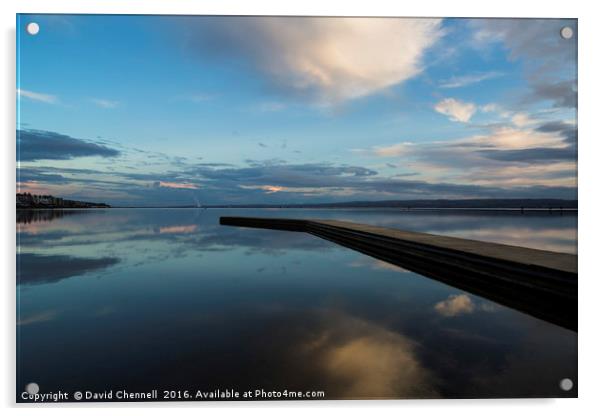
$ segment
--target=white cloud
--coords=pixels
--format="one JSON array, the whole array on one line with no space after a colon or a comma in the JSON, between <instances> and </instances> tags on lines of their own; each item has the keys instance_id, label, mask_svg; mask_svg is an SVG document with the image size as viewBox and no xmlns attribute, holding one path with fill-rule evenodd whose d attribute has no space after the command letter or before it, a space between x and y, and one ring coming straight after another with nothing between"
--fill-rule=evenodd
<instances>
[{"instance_id":1,"label":"white cloud","mask_svg":"<svg viewBox=\"0 0 602 416\"><path fill-rule=\"evenodd\" d=\"M497 104L493 103L490 103L480 107L480 110L483 112L488 113L495 112L499 110L499 106Z\"/></svg>"},{"instance_id":2,"label":"white cloud","mask_svg":"<svg viewBox=\"0 0 602 416\"><path fill-rule=\"evenodd\" d=\"M503 75L503 73L495 71L490 72L472 74L461 76L455 76L441 82L439 87L446 88L458 88L478 83L487 80L499 77Z\"/></svg>"},{"instance_id":3,"label":"white cloud","mask_svg":"<svg viewBox=\"0 0 602 416\"><path fill-rule=\"evenodd\" d=\"M281 186L271 185L239 185L240 188L245 189L255 189L262 190L269 194L273 193L282 192L306 192L306 190L298 190L294 188L290 188Z\"/></svg>"},{"instance_id":4,"label":"white cloud","mask_svg":"<svg viewBox=\"0 0 602 416\"><path fill-rule=\"evenodd\" d=\"M402 82L421 73L423 53L442 36L441 19L391 18L341 18L247 17L237 19L236 24L217 19L210 24L204 24L196 40L203 53L212 52L219 56L226 55L244 59L265 76L269 82L284 91L312 98L323 104L332 104L368 95ZM229 46L217 49L216 44Z\"/></svg>"},{"instance_id":5,"label":"white cloud","mask_svg":"<svg viewBox=\"0 0 602 416\"><path fill-rule=\"evenodd\" d=\"M524 127L533 124L535 121L530 118L528 114L519 112L520 113L516 113L512 116L511 120L514 125L518 127Z\"/></svg>"},{"instance_id":6,"label":"white cloud","mask_svg":"<svg viewBox=\"0 0 602 416\"><path fill-rule=\"evenodd\" d=\"M479 111L486 113L494 113L502 119L505 119L504 123L509 120L513 126L521 128L526 127L532 125L536 123L541 120L534 119L529 113L523 112L513 112L508 110L497 104L493 103L490 103L479 107Z\"/></svg>"},{"instance_id":7,"label":"white cloud","mask_svg":"<svg viewBox=\"0 0 602 416\"><path fill-rule=\"evenodd\" d=\"M477 107L473 103L463 102L459 100L452 98L446 98L437 103L434 108L437 112L448 116L450 120L455 121L461 122L465 123L469 121L476 111Z\"/></svg>"},{"instance_id":8,"label":"white cloud","mask_svg":"<svg viewBox=\"0 0 602 416\"><path fill-rule=\"evenodd\" d=\"M500 117L506 119L513 117L513 113L507 110L498 104L494 103L489 103L487 104L479 107L479 111L483 112L484 113L495 113Z\"/></svg>"},{"instance_id":9,"label":"white cloud","mask_svg":"<svg viewBox=\"0 0 602 416\"><path fill-rule=\"evenodd\" d=\"M155 183L155 187L159 187L177 189L183 189L196 190L201 188L198 185L190 183L184 182L173 182L163 181L159 181Z\"/></svg>"},{"instance_id":10,"label":"white cloud","mask_svg":"<svg viewBox=\"0 0 602 416\"><path fill-rule=\"evenodd\" d=\"M119 106L119 102L105 99L93 98L95 99L91 99L92 102L98 106L102 108L111 109L115 108Z\"/></svg>"},{"instance_id":11,"label":"white cloud","mask_svg":"<svg viewBox=\"0 0 602 416\"><path fill-rule=\"evenodd\" d=\"M562 136L552 133L547 133L529 129L520 129L509 127L501 127L492 130L489 134L475 136L459 141L459 143L468 144L473 146L478 145L482 150L489 149L504 150L533 148L538 147L561 148L567 147Z\"/></svg>"},{"instance_id":12,"label":"white cloud","mask_svg":"<svg viewBox=\"0 0 602 416\"><path fill-rule=\"evenodd\" d=\"M378 156L384 157L388 157L401 156L407 154L411 149L412 143L404 142L406 143L399 143L388 146L376 147L373 149L373 153Z\"/></svg>"},{"instance_id":13,"label":"white cloud","mask_svg":"<svg viewBox=\"0 0 602 416\"><path fill-rule=\"evenodd\" d=\"M50 104L54 104L58 103L58 99L56 96L48 94L40 93L35 92L21 89L17 89L17 95L20 97L24 97L32 100L46 103Z\"/></svg>"}]
</instances>

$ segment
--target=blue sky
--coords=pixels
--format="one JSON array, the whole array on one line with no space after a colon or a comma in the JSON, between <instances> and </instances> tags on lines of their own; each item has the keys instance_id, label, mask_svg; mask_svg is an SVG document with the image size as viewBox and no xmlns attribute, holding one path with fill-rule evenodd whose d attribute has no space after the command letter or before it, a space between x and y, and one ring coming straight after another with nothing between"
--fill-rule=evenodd
<instances>
[{"instance_id":1,"label":"blue sky","mask_svg":"<svg viewBox=\"0 0 602 416\"><path fill-rule=\"evenodd\" d=\"M576 198L576 22L572 20L454 19L290 18L62 15L19 15L17 80L18 106L18 191L50 194L76 199L104 201L116 205L140 205L315 202L395 199L549 197ZM559 37L561 27L572 26L575 36L569 40ZM27 35L26 24L36 21L41 31L35 36Z\"/></svg>"}]
</instances>

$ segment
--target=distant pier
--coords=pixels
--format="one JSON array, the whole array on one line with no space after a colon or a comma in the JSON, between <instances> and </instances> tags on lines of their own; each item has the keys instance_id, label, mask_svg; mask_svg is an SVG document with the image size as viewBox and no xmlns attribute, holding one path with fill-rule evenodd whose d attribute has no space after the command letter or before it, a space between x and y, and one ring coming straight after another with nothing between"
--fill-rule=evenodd
<instances>
[{"instance_id":1,"label":"distant pier","mask_svg":"<svg viewBox=\"0 0 602 416\"><path fill-rule=\"evenodd\" d=\"M577 332L577 255L560 253L508 245L379 227L343 221L240 217L220 217L220 224L225 225L302 232L306 232L431 278Z\"/></svg>"}]
</instances>

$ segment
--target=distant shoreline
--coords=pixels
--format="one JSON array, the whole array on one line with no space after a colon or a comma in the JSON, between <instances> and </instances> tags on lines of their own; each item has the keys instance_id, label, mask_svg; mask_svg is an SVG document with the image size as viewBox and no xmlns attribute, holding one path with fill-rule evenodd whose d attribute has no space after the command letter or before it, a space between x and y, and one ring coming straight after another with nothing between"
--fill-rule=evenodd
<instances>
[{"instance_id":1,"label":"distant shoreline","mask_svg":"<svg viewBox=\"0 0 602 416\"><path fill-rule=\"evenodd\" d=\"M432 200L396 200L374 201L356 201L332 203L278 204L203 204L193 205L113 206L101 203L63 200L49 196L43 196L50 201L43 201L41 197L33 196L41 201L30 204L18 200L17 209L64 209L83 208L142 209L321 209L382 209L406 211L448 210L465 211L558 211L566 212L578 211L578 200L550 199L473 199L451 200L446 199ZM60 202L56 204L51 202L55 200Z\"/></svg>"},{"instance_id":2,"label":"distant shoreline","mask_svg":"<svg viewBox=\"0 0 602 416\"><path fill-rule=\"evenodd\" d=\"M110 209L114 210L125 209L181 209L198 210L235 209L248 210L246 209L273 210L289 209L306 210L385 210L403 212L418 212L441 211L487 212L532 212L573 213L578 213L578 208L565 208L561 207L539 208L488 208L468 207L464 208L454 207L446 208L442 207L424 208L415 208L405 209L394 207L198 207L188 206L184 207L180 206L151 206L129 207L117 207L113 206L111 207L62 208L60 207L50 208L17 208L17 211L45 211L54 210L58 211L69 210L89 210Z\"/></svg>"},{"instance_id":3,"label":"distant shoreline","mask_svg":"<svg viewBox=\"0 0 602 416\"><path fill-rule=\"evenodd\" d=\"M217 204L195 205L163 206L144 206L114 207L117 208L188 208L211 209L394 209L403 211L422 210L454 210L507 211L578 211L578 200L546 199L467 199L465 200L418 200L396 201L357 201L337 203L297 204Z\"/></svg>"}]
</instances>

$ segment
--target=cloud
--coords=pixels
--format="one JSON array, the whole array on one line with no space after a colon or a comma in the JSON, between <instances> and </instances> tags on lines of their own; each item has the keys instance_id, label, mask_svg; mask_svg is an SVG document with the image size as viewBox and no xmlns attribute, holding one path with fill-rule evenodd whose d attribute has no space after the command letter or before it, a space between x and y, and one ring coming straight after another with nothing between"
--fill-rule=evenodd
<instances>
[{"instance_id":1,"label":"cloud","mask_svg":"<svg viewBox=\"0 0 602 416\"><path fill-rule=\"evenodd\" d=\"M561 122L547 122L534 127L530 118L528 124L522 128L505 125L493 125L486 133L474 135L455 140L414 143L410 142L399 143L386 146L375 146L370 149L354 149L352 151L382 157L390 157L403 156L408 158L417 157L422 157L443 163L447 161L453 165L460 153L467 155L477 156L477 152L483 151L514 150L523 150L535 148L549 148L562 149L576 142L576 126ZM473 159L473 163L478 162Z\"/></svg>"},{"instance_id":2,"label":"cloud","mask_svg":"<svg viewBox=\"0 0 602 416\"><path fill-rule=\"evenodd\" d=\"M507 130L514 136L515 140L508 140L509 143L515 143L514 147L519 147L514 149L503 148L493 149L486 149L480 150L481 154L488 158L503 161L526 163L548 163L566 161L572 161L576 163L577 157L577 129L576 125L571 124L560 121L552 121L541 124L534 129L526 130ZM534 124L532 120L526 116L525 124L529 125ZM572 171L573 176L576 175L576 169ZM514 115L513 120L516 123ZM548 147L540 146L547 145Z\"/></svg>"},{"instance_id":3,"label":"cloud","mask_svg":"<svg viewBox=\"0 0 602 416\"><path fill-rule=\"evenodd\" d=\"M509 51L511 59L532 58L527 64L545 70L556 71L567 66L576 65L574 61L577 42L577 35L567 41L560 36L560 30L565 26L571 26L575 34L577 34L576 19L509 19L497 18L495 19L475 19L470 22L476 29L474 36L476 41L480 44L487 42L502 42Z\"/></svg>"},{"instance_id":4,"label":"cloud","mask_svg":"<svg viewBox=\"0 0 602 416\"><path fill-rule=\"evenodd\" d=\"M93 156L108 157L113 157L117 156L121 153L114 149L93 142L75 138L66 135L48 131L36 130L17 130L17 156L19 161L31 161L47 159L62 160L67 160L79 157Z\"/></svg>"},{"instance_id":5,"label":"cloud","mask_svg":"<svg viewBox=\"0 0 602 416\"><path fill-rule=\"evenodd\" d=\"M480 110L485 113L489 113L494 112L499 110L499 106L497 104L493 103L490 103L480 107Z\"/></svg>"},{"instance_id":6,"label":"cloud","mask_svg":"<svg viewBox=\"0 0 602 416\"><path fill-rule=\"evenodd\" d=\"M21 89L17 89L17 94L19 98L24 97L31 100L45 103L50 104L54 104L58 103L58 99L56 96L48 94L40 93L35 92Z\"/></svg>"},{"instance_id":7,"label":"cloud","mask_svg":"<svg viewBox=\"0 0 602 416\"><path fill-rule=\"evenodd\" d=\"M412 143L407 142L405 143L399 143L388 146L374 147L374 153L379 156L386 157L401 156L405 154L408 154L411 150Z\"/></svg>"},{"instance_id":8,"label":"cloud","mask_svg":"<svg viewBox=\"0 0 602 416\"><path fill-rule=\"evenodd\" d=\"M477 110L476 106L472 103L463 102L459 100L452 98L446 98L437 103L434 108L437 112L448 116L450 120L464 123L468 122Z\"/></svg>"},{"instance_id":9,"label":"cloud","mask_svg":"<svg viewBox=\"0 0 602 416\"><path fill-rule=\"evenodd\" d=\"M238 17L235 24L231 18L212 17L196 27L194 37L191 41L197 51L205 56L209 53L219 57L240 60L262 74L267 82L282 92L312 99L324 104L332 104L368 95L410 79L421 72L423 55L442 35L441 20L429 18L329 18L273 17Z\"/></svg>"},{"instance_id":10,"label":"cloud","mask_svg":"<svg viewBox=\"0 0 602 416\"><path fill-rule=\"evenodd\" d=\"M494 148L499 150L514 149L522 149L541 146L552 147L564 147L565 145L562 137L558 135L545 132L541 132L536 129L501 126L493 128L489 133L474 136L458 142L461 145L469 146L467 145L479 146L485 148Z\"/></svg>"},{"instance_id":11,"label":"cloud","mask_svg":"<svg viewBox=\"0 0 602 416\"><path fill-rule=\"evenodd\" d=\"M458 88L467 86L482 82L483 81L492 79L500 77L504 75L503 73L496 71L487 72L477 73L461 76L455 76L443 81L438 85L442 88Z\"/></svg>"},{"instance_id":12,"label":"cloud","mask_svg":"<svg viewBox=\"0 0 602 416\"><path fill-rule=\"evenodd\" d=\"M573 145L577 143L578 130L575 124L568 123L561 121L551 121L541 124L538 128L537 126L537 131L545 133L555 133L560 135L563 139L565 143Z\"/></svg>"},{"instance_id":13,"label":"cloud","mask_svg":"<svg viewBox=\"0 0 602 416\"><path fill-rule=\"evenodd\" d=\"M286 191L294 191L295 189L288 188L280 186L266 185L255 185L257 186L249 185L241 185L240 187L244 189L258 189L266 191L266 193L272 193ZM305 193L305 190L300 191Z\"/></svg>"},{"instance_id":14,"label":"cloud","mask_svg":"<svg viewBox=\"0 0 602 416\"><path fill-rule=\"evenodd\" d=\"M538 118L545 114L545 110L539 114L535 112L535 116L524 111L511 111L498 104L493 103L489 103L485 105L479 106L478 110L484 113L492 113L492 116L496 116L500 119L496 122L487 124L481 127L491 128L495 126L499 127L510 126L522 128L530 126L542 122Z\"/></svg>"},{"instance_id":15,"label":"cloud","mask_svg":"<svg viewBox=\"0 0 602 416\"><path fill-rule=\"evenodd\" d=\"M104 99L95 98L90 100L99 107L107 109L113 109L119 106L121 104L117 101L110 100Z\"/></svg>"},{"instance_id":16,"label":"cloud","mask_svg":"<svg viewBox=\"0 0 602 416\"><path fill-rule=\"evenodd\" d=\"M524 102L551 101L554 107L574 108L576 104L577 54L577 19L475 19L470 22L475 29L474 40L476 45L481 46L491 43L501 43L508 50L510 59L523 61L527 71L530 89L524 98ZM565 25L572 28L575 35L572 39L563 39L560 35L560 31Z\"/></svg>"},{"instance_id":17,"label":"cloud","mask_svg":"<svg viewBox=\"0 0 602 416\"><path fill-rule=\"evenodd\" d=\"M524 127L534 123L534 120L531 119L528 114L519 112L520 113L515 113L511 118L512 123L518 127Z\"/></svg>"},{"instance_id":18,"label":"cloud","mask_svg":"<svg viewBox=\"0 0 602 416\"><path fill-rule=\"evenodd\" d=\"M495 192L490 187L498 188L501 195L512 190L518 192L514 197L526 190L520 187L530 187L532 191L538 193L538 197L543 197L542 191L563 188L575 197L576 187L577 129L575 125L561 121L535 122L528 114L520 115L521 120L514 119L515 123L522 124L520 128L512 124L501 124L488 127L485 133L470 136L456 140L393 144L386 146L375 146L370 149L353 149L366 155L397 159L397 164L403 172L418 172L417 178L432 184L482 185L480 197L487 197L488 192ZM461 192L467 198L466 189ZM563 197L569 195L562 191Z\"/></svg>"},{"instance_id":19,"label":"cloud","mask_svg":"<svg viewBox=\"0 0 602 416\"><path fill-rule=\"evenodd\" d=\"M573 108L577 106L577 85L576 80L564 80L566 81L550 82L532 82L531 93L522 100L525 102L550 101L555 108Z\"/></svg>"},{"instance_id":20,"label":"cloud","mask_svg":"<svg viewBox=\"0 0 602 416\"><path fill-rule=\"evenodd\" d=\"M43 170L35 168L21 168L17 170L17 181L25 183L28 182L38 182L58 184L63 183L68 183L68 179L62 175L57 173L48 173ZM49 170L53 171L54 169Z\"/></svg>"},{"instance_id":21,"label":"cloud","mask_svg":"<svg viewBox=\"0 0 602 416\"><path fill-rule=\"evenodd\" d=\"M172 182L162 181L158 181L154 183L154 187L159 187L177 189L184 189L195 190L200 189L200 186L195 184L183 182Z\"/></svg>"},{"instance_id":22,"label":"cloud","mask_svg":"<svg viewBox=\"0 0 602 416\"><path fill-rule=\"evenodd\" d=\"M311 196L331 201L335 198L358 199L432 198L489 197L505 198L510 197L571 197L575 188L568 187L512 185L506 188L505 177L501 177L498 187L494 179L489 186L474 185L475 180L466 178L446 181L440 177L429 180L411 180L401 177L383 177L373 170L357 166L336 166L328 164L306 164L298 165L282 163L276 164L269 163L245 168L216 169L212 170L203 169L195 171L205 179L208 187L218 186L222 193L231 192L237 189L264 191L260 194L266 196L266 190L273 191L268 194L275 197L281 194L286 194L282 199L272 199L273 202L294 202L290 194L295 193L303 197L302 201L310 201L307 197ZM426 163L438 165L445 175L457 167L462 174L468 174L470 168L481 166L485 173L494 163L478 153L479 147L474 148L474 143L458 144L456 148L439 143L431 146L416 146L416 150L412 152L412 157L426 160ZM247 202L255 198L251 193L242 198ZM406 165L413 165L407 160ZM537 185L537 178L532 181Z\"/></svg>"},{"instance_id":23,"label":"cloud","mask_svg":"<svg viewBox=\"0 0 602 416\"><path fill-rule=\"evenodd\" d=\"M481 152L486 158L502 161L529 163L548 161L546 162L572 160L576 161L577 155L575 149L571 147L559 148L539 148L534 148L513 150L482 150Z\"/></svg>"}]
</instances>

